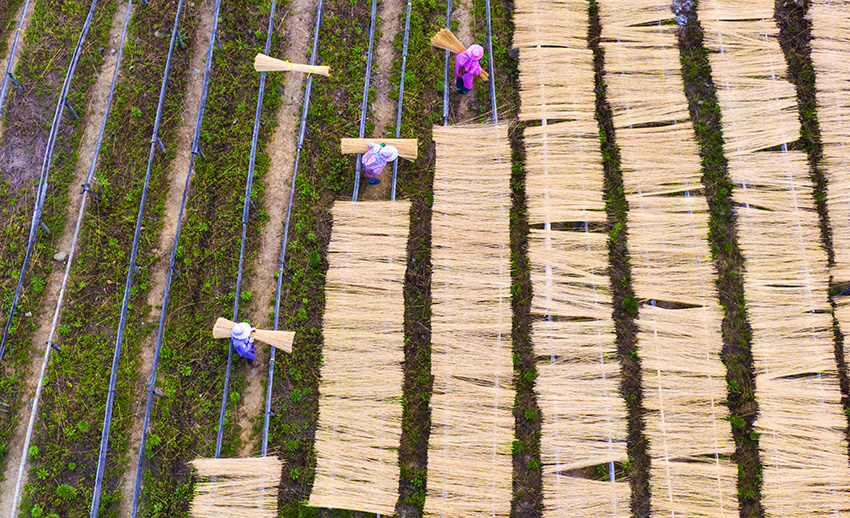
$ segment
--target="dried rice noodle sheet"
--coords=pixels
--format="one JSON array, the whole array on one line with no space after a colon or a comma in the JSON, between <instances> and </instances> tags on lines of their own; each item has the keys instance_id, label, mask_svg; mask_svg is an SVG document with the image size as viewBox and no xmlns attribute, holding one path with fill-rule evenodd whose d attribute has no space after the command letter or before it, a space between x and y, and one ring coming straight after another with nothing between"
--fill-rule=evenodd
<instances>
[{"instance_id":1,"label":"dried rice noodle sheet","mask_svg":"<svg viewBox=\"0 0 850 518\"><path fill-rule=\"evenodd\" d=\"M513 424L513 408L509 239L511 154L506 124L482 126L464 125L433 128L436 151L432 229L432 313L431 322L433 393L431 400L432 418L428 459L428 490L423 512L427 516L463 517L504 516L510 515Z\"/></svg>"},{"instance_id":2,"label":"dried rice noodle sheet","mask_svg":"<svg viewBox=\"0 0 850 518\"><path fill-rule=\"evenodd\" d=\"M814 0L809 7L808 16L812 24L811 58L816 74L818 121L821 134L826 176L828 183L827 200L835 262L831 272L837 282L850 281L850 127L847 122L850 118L850 105L847 101L850 96L850 62L847 58L850 52L850 0ZM850 321L839 322L845 330L845 336L850 328Z\"/></svg>"},{"instance_id":3,"label":"dried rice noodle sheet","mask_svg":"<svg viewBox=\"0 0 850 518\"><path fill-rule=\"evenodd\" d=\"M628 242L634 291L638 299L657 301L657 306L646 304L640 307L638 324L647 437L651 459L650 483L652 514L670 516L735 517L738 513L736 493L736 467L729 459L735 447L727 420L725 368L721 361L722 340L720 333L722 317L714 284L714 273L707 240L708 227L707 204L702 194L700 161L681 78L675 26L660 23L672 17L668 2L656 0L602 0L599 5L606 59L607 98L613 111L628 206Z\"/></svg>"},{"instance_id":4,"label":"dried rice noodle sheet","mask_svg":"<svg viewBox=\"0 0 850 518\"><path fill-rule=\"evenodd\" d=\"M616 357L608 268L607 235L594 226L605 221L603 194L603 171L595 121L591 111L581 119L525 129L528 213L531 226L528 248L534 297L532 303L534 350L539 359L536 389L542 417L540 454L543 465L543 517L607 516L628 517L630 489L627 481L605 482L583 478L582 473L591 468L625 460L626 410L619 394L620 370Z\"/></svg>"},{"instance_id":5,"label":"dried rice noodle sheet","mask_svg":"<svg viewBox=\"0 0 850 518\"><path fill-rule=\"evenodd\" d=\"M398 450L401 432L403 375L402 371L404 306L403 295L410 203L405 201L336 202L333 207L333 229L328 254L329 267L326 275L323 360L319 393L319 419L316 434L316 475L309 502L311 506L355 510L392 515L398 498Z\"/></svg>"},{"instance_id":6,"label":"dried rice noodle sheet","mask_svg":"<svg viewBox=\"0 0 850 518\"><path fill-rule=\"evenodd\" d=\"M197 518L220 518L224 516L237 516L251 518L272 518L277 516L278 488L280 484L282 471L282 462L276 457L262 457L258 458L235 458L219 459L199 458L190 462L201 480L195 484L194 497L190 506L190 516ZM214 476L216 481L210 481Z\"/></svg>"},{"instance_id":7,"label":"dried rice noodle sheet","mask_svg":"<svg viewBox=\"0 0 850 518\"><path fill-rule=\"evenodd\" d=\"M850 469L847 464L846 423L842 410L833 347L828 299L828 272L811 191L805 154L797 151L769 151L800 137L794 88L783 77L786 64L778 43L772 3L736 2L729 0L705 0L699 7L708 49L717 52L710 55L713 76L718 87L730 177L737 186L733 196L738 205L739 241L746 261L745 296L753 332L752 344L759 416L754 425L759 432L763 472L762 502L768 515L798 517L850 513Z\"/></svg>"}]
</instances>

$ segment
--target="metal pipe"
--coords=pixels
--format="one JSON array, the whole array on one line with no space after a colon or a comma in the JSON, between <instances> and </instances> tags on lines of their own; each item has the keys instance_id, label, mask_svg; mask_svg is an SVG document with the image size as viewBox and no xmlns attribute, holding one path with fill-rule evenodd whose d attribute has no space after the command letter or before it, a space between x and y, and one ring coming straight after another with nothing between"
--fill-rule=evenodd
<instances>
[{"instance_id":1,"label":"metal pipe","mask_svg":"<svg viewBox=\"0 0 850 518\"><path fill-rule=\"evenodd\" d=\"M13 66L19 40L20 39L30 0L26 0L23 7L21 16L10 51L6 71L0 91L0 116L2 116L2 111L7 92L8 83L10 78L12 78Z\"/></svg>"},{"instance_id":2,"label":"metal pipe","mask_svg":"<svg viewBox=\"0 0 850 518\"><path fill-rule=\"evenodd\" d=\"M171 40L163 77L157 111L151 138L149 156L145 179L135 228L133 250L131 254L131 266L128 273L128 277L133 274L135 263L135 253L137 252L150 178L157 146L162 144L158 135L162 119L162 114L175 44L179 36L179 22L183 6L184 0L179 0L173 25ZM158 340L155 349L151 378L149 382L149 387L138 458L131 513L131 517L135 518L138 512L145 448L149 425L161 346L161 340ZM126 308L122 307L122 322L126 320ZM119 335L123 329L119 324Z\"/></svg>"},{"instance_id":3,"label":"metal pipe","mask_svg":"<svg viewBox=\"0 0 850 518\"><path fill-rule=\"evenodd\" d=\"M5 344L14 314L34 242L40 219L47 183L47 177L60 121L63 111L64 101L67 96L76 66L96 8L97 0L93 0L92 4L70 63L59 99L56 108L43 163L38 195L31 225L29 242L27 252L10 312L0 348L0 359L5 349ZM12 509L13 515L18 508L29 449L38 412L38 405L44 385L44 380L50 355L51 347L60 313L57 309L54 315L50 333L46 346L39 379L23 447L13 500ZM66 268L64 286L67 281L71 261L70 256ZM60 304L62 296L60 292Z\"/></svg>"},{"instance_id":4,"label":"metal pipe","mask_svg":"<svg viewBox=\"0 0 850 518\"><path fill-rule=\"evenodd\" d=\"M406 15L403 43L401 72L399 90L397 112L395 138L400 138L401 131L402 109L404 92L405 74L408 49L410 21L411 15L412 0L407 0ZM395 202L396 196L398 161L396 159L393 163L393 174L392 181L391 200Z\"/></svg>"},{"instance_id":5,"label":"metal pipe","mask_svg":"<svg viewBox=\"0 0 850 518\"><path fill-rule=\"evenodd\" d=\"M69 66L56 107L52 124L51 124L40 176L25 257L21 268L15 293L0 343L0 361L5 353L5 347L22 289L28 264L30 260L41 218L47 189L50 166L64 108L75 70L81 56L82 48L89 31L94 12L97 4L97 0L93 0L72 57Z\"/></svg>"},{"instance_id":6,"label":"metal pipe","mask_svg":"<svg viewBox=\"0 0 850 518\"><path fill-rule=\"evenodd\" d=\"M370 82L372 61L374 36L376 20L376 8L377 0L372 0L371 18L370 22L369 41L367 60L367 65L364 82L364 89L361 107L361 116L358 137L364 139L366 117L368 104L368 98ZM362 153L356 155L356 163L355 182L353 192L352 201L357 201L359 191Z\"/></svg>"},{"instance_id":7,"label":"metal pipe","mask_svg":"<svg viewBox=\"0 0 850 518\"><path fill-rule=\"evenodd\" d=\"M286 251L288 243L288 235L301 150L303 146L313 75L309 74L307 79L303 104L298 141L285 223L281 252L278 269L278 274L275 303L274 322L274 330L278 329L279 323L280 303L282 288L282 279L285 266ZM263 433L262 454L266 456L268 448L268 433L273 380L276 349L272 348L271 352L265 404ZM323 0L318 0L312 50L310 58L310 65L315 65L318 43L319 29L321 25L321 17Z\"/></svg>"},{"instance_id":8,"label":"metal pipe","mask_svg":"<svg viewBox=\"0 0 850 518\"><path fill-rule=\"evenodd\" d=\"M444 78L443 101L443 110L442 125L447 127L448 123L449 103L449 73L450 51L445 50L444 65ZM452 4L451 0L447 0L446 17L446 29L451 29L451 22Z\"/></svg>"},{"instance_id":9,"label":"metal pipe","mask_svg":"<svg viewBox=\"0 0 850 518\"><path fill-rule=\"evenodd\" d=\"M111 425L111 420L121 347L121 338L119 335L115 345L102 433L90 514L91 518L97 518L99 506L109 440L109 433ZM124 23L116 57L115 68L102 122L86 182L86 185L90 185L95 171L112 102L119 73L128 26L132 11L132 0L128 0ZM71 250L66 268L66 276L63 282L62 293L64 293L64 289L71 263L87 197L90 191L84 188L83 197L74 237L74 245ZM125 289L124 302L125 308L129 299L130 285L134 268L134 254L131 258L130 274ZM56 312L61 308L62 299L61 294Z\"/></svg>"},{"instance_id":10,"label":"metal pipe","mask_svg":"<svg viewBox=\"0 0 850 518\"><path fill-rule=\"evenodd\" d=\"M261 76L253 130L251 152L243 206L242 225L242 234L239 263L238 269L232 320L237 321L238 313L245 245L247 233L247 225L251 201L250 197L252 187L262 110L267 73L262 71ZM274 28L274 19L276 8L276 0L273 0L271 5L264 53L268 55L270 51L271 41ZM272 346L272 357L276 348ZM264 447L263 456L267 453Z\"/></svg>"},{"instance_id":11,"label":"metal pipe","mask_svg":"<svg viewBox=\"0 0 850 518\"><path fill-rule=\"evenodd\" d=\"M493 122L494 124L498 123L497 105L495 92L494 79L494 58L492 48L492 36L491 23L490 0L485 0L486 8L486 16L487 38L486 42L488 55L489 79L489 83L491 99L491 106Z\"/></svg>"}]
</instances>

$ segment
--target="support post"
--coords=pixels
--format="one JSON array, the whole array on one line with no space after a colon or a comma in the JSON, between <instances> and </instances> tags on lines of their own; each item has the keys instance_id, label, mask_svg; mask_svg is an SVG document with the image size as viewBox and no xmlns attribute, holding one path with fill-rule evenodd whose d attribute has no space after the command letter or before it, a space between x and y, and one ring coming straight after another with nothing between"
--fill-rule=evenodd
<instances>
[{"instance_id":1,"label":"support post","mask_svg":"<svg viewBox=\"0 0 850 518\"><path fill-rule=\"evenodd\" d=\"M23 91L22 87L11 72L9 72L8 75L11 80L13 83L18 89L21 93Z\"/></svg>"},{"instance_id":2,"label":"support post","mask_svg":"<svg viewBox=\"0 0 850 518\"><path fill-rule=\"evenodd\" d=\"M64 102L65 109L66 108L76 120L80 119L79 115L74 111L70 104L69 104L66 99Z\"/></svg>"},{"instance_id":3,"label":"support post","mask_svg":"<svg viewBox=\"0 0 850 518\"><path fill-rule=\"evenodd\" d=\"M86 183L81 185L82 188L80 194L87 192L98 202L102 201L101 200L101 197L94 192L90 187L90 183Z\"/></svg>"}]
</instances>

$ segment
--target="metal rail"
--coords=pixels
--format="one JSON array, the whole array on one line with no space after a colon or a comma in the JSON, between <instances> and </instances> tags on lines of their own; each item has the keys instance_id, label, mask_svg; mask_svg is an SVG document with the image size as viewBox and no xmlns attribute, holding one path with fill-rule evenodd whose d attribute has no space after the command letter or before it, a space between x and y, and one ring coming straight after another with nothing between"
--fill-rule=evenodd
<instances>
[{"instance_id":1,"label":"metal rail","mask_svg":"<svg viewBox=\"0 0 850 518\"><path fill-rule=\"evenodd\" d=\"M449 91L450 87L449 74L449 68L451 52L445 49L444 68L444 78L443 101L443 109L442 126L448 126L449 106ZM447 0L446 17L446 29L451 30L452 0Z\"/></svg>"},{"instance_id":2,"label":"metal rail","mask_svg":"<svg viewBox=\"0 0 850 518\"><path fill-rule=\"evenodd\" d=\"M135 264L151 173L158 143L162 144L158 135L162 120L162 116L173 54L179 31L179 23L183 7L184 0L179 0L174 20L168 55L165 67L154 125L151 138L149 156L144 185L137 218L127 284L125 288L125 299L135 270ZM132 504L131 516L135 518L138 512L145 449L155 388L155 383L161 347L161 339L156 344L151 378L148 383L148 394L139 452ZM122 306L122 314L119 326L119 338L123 335L123 325L126 321L126 315L129 302Z\"/></svg>"},{"instance_id":3,"label":"metal rail","mask_svg":"<svg viewBox=\"0 0 850 518\"><path fill-rule=\"evenodd\" d=\"M17 47L20 39L30 0L26 0L23 7L21 16L10 51L7 66L2 85L0 89L0 116L2 116L2 111L6 97L9 79L13 77L12 72L13 74L14 59L16 55Z\"/></svg>"},{"instance_id":4,"label":"metal rail","mask_svg":"<svg viewBox=\"0 0 850 518\"><path fill-rule=\"evenodd\" d=\"M364 81L364 89L361 107L361 115L358 138L364 138L365 126L368 104L368 100L373 54L373 48L376 19L376 12L377 0L372 0L368 50L366 71ZM361 171L361 158L362 154L356 154L356 161L355 182L353 192L352 201L357 201L359 191Z\"/></svg>"},{"instance_id":5,"label":"metal rail","mask_svg":"<svg viewBox=\"0 0 850 518\"><path fill-rule=\"evenodd\" d=\"M486 18L487 36L486 40L488 56L489 78L489 82L491 102L492 117L494 125L498 123L497 103L496 101L494 77L494 58L492 48L492 40L491 17L490 0L485 0L486 8Z\"/></svg>"},{"instance_id":6,"label":"metal rail","mask_svg":"<svg viewBox=\"0 0 850 518\"><path fill-rule=\"evenodd\" d=\"M138 510L138 503L140 488L140 479L143 473L144 444L148 433L149 417L152 405L152 398L156 380L156 369L162 344L171 286L175 270L174 266L182 227L182 223L193 173L196 156L202 153L199 146L200 135L206 104L213 52L216 42L216 36L221 0L216 0L213 16L205 65L204 76L191 152L191 157L188 169L178 218L170 258L159 323L155 349L155 365L149 383L149 393L143 437L139 452L139 469L137 473L137 485L134 494L133 510L131 516L136 517Z\"/></svg>"},{"instance_id":7,"label":"metal rail","mask_svg":"<svg viewBox=\"0 0 850 518\"><path fill-rule=\"evenodd\" d=\"M64 104L76 66L79 60L82 48L92 20L97 0L93 0L90 10L83 27L80 38L74 52L56 108L43 163L38 195L36 201L30 232L29 244L15 296L4 333L0 353L1 358L21 289L27 264L31 255L33 243L38 226L47 185L47 177L60 121L64 108ZM26 468L28 453L32 438L35 420L38 414L38 405L44 385L44 380L56 329L60 312L58 308L54 315L50 334L46 346L38 384L34 398L18 472L12 507L12 514L18 509L21 491ZM70 269L72 257L69 256L63 283L63 292ZM73 247L75 247L77 234L75 234ZM61 304L62 294L60 294L59 304Z\"/></svg>"},{"instance_id":8,"label":"metal rail","mask_svg":"<svg viewBox=\"0 0 850 518\"><path fill-rule=\"evenodd\" d=\"M406 5L406 17L403 41L402 60L398 100L396 124L396 131L395 138L400 138L405 76L409 37L409 33L411 14L412 0L407 0ZM391 200L395 202L396 196L396 191L398 164L398 159L393 162L393 174L392 181Z\"/></svg>"},{"instance_id":9,"label":"metal rail","mask_svg":"<svg viewBox=\"0 0 850 518\"><path fill-rule=\"evenodd\" d=\"M118 330L114 352L101 438L95 482L90 512L90 518L96 518L98 515L109 442L109 435L111 427L111 419L118 373L118 368L133 279L133 275L137 269L136 263L143 213L144 203L147 193L150 167L149 165L143 190L142 201L136 226L121 311ZM127 30L132 11L132 0L128 0L127 11L124 22L121 40L119 47L114 75L105 112L88 178L86 185L90 184L96 165L103 137L120 67ZM160 103L155 124L156 130L161 117L161 105ZM177 16L179 18L179 6ZM171 55L170 48L169 59Z\"/></svg>"},{"instance_id":10,"label":"metal rail","mask_svg":"<svg viewBox=\"0 0 850 518\"><path fill-rule=\"evenodd\" d=\"M7 341L20 297L29 261L30 261L41 219L42 212L47 189L50 167L63 112L67 104L67 98L75 70L80 58L83 46L87 37L98 0L93 0L69 65L56 107L49 133L41 171L29 234L28 242L24 260L20 272L16 289L0 343L0 361L4 355Z\"/></svg>"},{"instance_id":11,"label":"metal rail","mask_svg":"<svg viewBox=\"0 0 850 518\"><path fill-rule=\"evenodd\" d=\"M279 326L280 304L282 289L282 280L285 267L286 251L288 243L288 233L298 170L305 132L313 75L309 74L307 79L301 117L299 134L288 203L280 258L278 267L273 330L278 330ZM272 348L271 353L267 383L264 417L262 449L262 456L268 455L268 432L271 413L271 402L276 349ZM318 45L318 40L323 4L323 0L318 0L312 47L312 51L310 55L310 66L315 65Z\"/></svg>"},{"instance_id":12,"label":"metal rail","mask_svg":"<svg viewBox=\"0 0 850 518\"><path fill-rule=\"evenodd\" d=\"M267 73L262 71L261 75L253 129L251 150L243 205L241 242L234 301L232 319L236 323L238 316L240 295L248 221L251 203L251 195L255 166L256 156ZM225 381L217 440L216 459L219 455L223 431L223 425L229 388L229 376ZM264 54L269 55L272 37L274 30L274 19L276 8L276 0L273 0L271 5ZM231 370L232 348L228 340L227 345L229 351L227 373Z\"/></svg>"}]
</instances>

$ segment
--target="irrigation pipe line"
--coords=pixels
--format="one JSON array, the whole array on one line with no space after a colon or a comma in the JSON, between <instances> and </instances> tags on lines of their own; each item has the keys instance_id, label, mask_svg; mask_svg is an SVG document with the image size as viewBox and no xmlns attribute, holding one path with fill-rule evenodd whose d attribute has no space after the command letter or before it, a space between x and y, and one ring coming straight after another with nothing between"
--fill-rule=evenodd
<instances>
[{"instance_id":1,"label":"irrigation pipe line","mask_svg":"<svg viewBox=\"0 0 850 518\"><path fill-rule=\"evenodd\" d=\"M135 269L135 262L141 230L150 178L156 151L157 143L164 149L158 135L162 120L162 116L173 53L178 36L178 28L184 0L179 0L174 20L169 50L165 67L154 125L151 138L149 156L144 185L137 218L127 283L125 287L125 302L122 308L122 313L118 332L119 340L123 335L123 331L129 302L127 296ZM155 382L160 352L161 340L156 345L151 378L148 384L148 394L139 452L132 504L131 516L135 518L138 511L145 448L155 387Z\"/></svg>"},{"instance_id":2,"label":"irrigation pipe line","mask_svg":"<svg viewBox=\"0 0 850 518\"><path fill-rule=\"evenodd\" d=\"M137 269L136 262L145 201L147 196L152 161L156 140L153 139L151 154L146 174L132 248L114 352L100 445L96 476L90 512L90 516L94 518L98 516L103 481L109 442L109 437L117 376L124 331L126 323L130 295L133 279L133 275ZM108 110L113 98L117 78L119 74L122 54L128 25L132 10L132 0L128 0L127 10L112 83L105 113L97 143L96 149L100 150L107 120ZM155 122L154 136L158 130L163 103L162 94ZM98 153L97 151L92 163L87 186L91 180L96 164ZM174 36L172 36L172 47L169 51L168 63L169 65L174 43ZM178 6L178 19L180 9Z\"/></svg>"},{"instance_id":3,"label":"irrigation pipe line","mask_svg":"<svg viewBox=\"0 0 850 518\"><path fill-rule=\"evenodd\" d=\"M395 135L396 139L400 138L401 131L402 109L404 90L405 73L408 49L409 33L411 14L412 0L407 0L406 5L406 17L403 42L402 60L401 71L398 100L396 124L396 131ZM392 180L391 201L395 201L396 197L396 192L398 165L398 160L393 161L393 173Z\"/></svg>"},{"instance_id":4,"label":"irrigation pipe line","mask_svg":"<svg viewBox=\"0 0 850 518\"><path fill-rule=\"evenodd\" d=\"M29 448L32 438L35 420L37 416L39 399L44 386L44 380L57 325L64 291L67 282L79 231L86 199L89 192L86 188L83 192L83 198L71 249L67 263L56 311L54 315L48 340L45 346L45 351L37 389L32 404L32 408L19 467L12 507L13 512L18 509ZM49 169L50 157L58 129L58 123L64 108L64 100L67 95L74 70L79 59L79 55L93 15L97 0L94 0L72 60L57 107L51 131L42 172L42 179L39 196L43 196L46 189L47 181L46 174ZM8 333L21 287L27 263L31 254L34 237L40 218L41 207L37 197L27 253L3 338L4 345ZM0 358L5 348L0 345ZM90 171L89 182L91 177Z\"/></svg>"},{"instance_id":5,"label":"irrigation pipe line","mask_svg":"<svg viewBox=\"0 0 850 518\"><path fill-rule=\"evenodd\" d=\"M283 273L285 268L286 251L288 243L288 233L301 152L306 128L306 122L309 105L313 74L309 74L307 78L298 139L283 236L282 247L278 268L273 329L278 331L279 325L280 303L282 288ZM272 347L269 365L264 416L262 451L262 455L266 456L268 452L268 432L270 423L272 390L276 352L276 348ZM318 0L312 48L310 56L310 66L315 65L318 45L318 38L322 14L323 0Z\"/></svg>"},{"instance_id":6,"label":"irrigation pipe line","mask_svg":"<svg viewBox=\"0 0 850 518\"><path fill-rule=\"evenodd\" d=\"M0 116L2 116L2 111L7 92L8 83L10 78L13 78L12 72L18 44L20 39L30 0L26 0L23 7L21 17L18 25L16 31L12 46L9 55L6 71L0 91Z\"/></svg>"},{"instance_id":7,"label":"irrigation pipe line","mask_svg":"<svg viewBox=\"0 0 850 518\"><path fill-rule=\"evenodd\" d=\"M5 353L6 342L11 329L16 308L19 301L28 265L31 258L41 218L48 182L50 166L63 112L67 104L67 98L75 70L80 58L83 46L85 42L98 0L93 0L71 60L56 107L47 142L36 197L25 256L20 272L16 289L0 343L0 361Z\"/></svg>"},{"instance_id":8,"label":"irrigation pipe line","mask_svg":"<svg viewBox=\"0 0 850 518\"><path fill-rule=\"evenodd\" d=\"M108 445L109 434L117 373L121 347L121 341L119 337L115 347L109 388L107 395L107 402L102 433L98 463L90 516L96 518L99 506L102 482L104 474L106 453ZM132 0L128 0L126 13L117 55L114 73L94 154L86 183L83 187L83 203L81 207L74 239L76 244L76 235L79 231L86 197L97 164L110 109L112 102L119 73L128 24L132 13ZM65 281L63 281L63 292L65 287L71 262L71 254L66 269ZM130 284L131 280L128 280L125 296L125 307L129 298ZM131 273L134 266L135 253L131 259ZM121 317L125 316L125 310ZM60 295L60 306L62 299Z\"/></svg>"},{"instance_id":9,"label":"irrigation pipe line","mask_svg":"<svg viewBox=\"0 0 850 518\"><path fill-rule=\"evenodd\" d=\"M196 156L202 153L199 144L201 130L207 97L213 50L215 45L221 0L216 0L213 16L205 65L204 76L191 152L191 156L187 174L171 252L155 347L155 357L153 370L149 382L149 391L145 419L139 453L137 477L131 516L137 516L143 467L142 463L145 452L144 447L148 431L153 396L157 372L157 366L162 343L172 280L175 270L174 266L184 214ZM173 48L178 19L176 17L171 44ZM163 87L163 94L165 87L164 80Z\"/></svg>"},{"instance_id":10,"label":"irrigation pipe line","mask_svg":"<svg viewBox=\"0 0 850 518\"><path fill-rule=\"evenodd\" d=\"M360 139L364 138L365 127L371 71L372 65L374 36L376 20L376 10L377 0L372 0L371 14L369 36L369 41L366 70L364 81L364 89L361 107L361 116L358 136ZM362 154L356 154L356 161L355 182L353 192L352 201L357 201L359 192L361 169L361 160Z\"/></svg>"},{"instance_id":11,"label":"irrigation pipe line","mask_svg":"<svg viewBox=\"0 0 850 518\"><path fill-rule=\"evenodd\" d=\"M497 105L495 92L494 59L492 48L492 40L491 17L490 0L486 0L486 18L487 36L486 40L488 55L489 78L489 82L491 101L491 105L493 124L497 124L498 122Z\"/></svg>"},{"instance_id":12,"label":"irrigation pipe line","mask_svg":"<svg viewBox=\"0 0 850 518\"><path fill-rule=\"evenodd\" d=\"M442 126L448 126L449 104L449 66L451 54L449 50L445 50L444 67L444 77L443 100L443 107ZM452 0L447 0L446 17L446 29L451 30Z\"/></svg>"},{"instance_id":13,"label":"irrigation pipe line","mask_svg":"<svg viewBox=\"0 0 850 518\"><path fill-rule=\"evenodd\" d=\"M251 195L262 110L267 73L262 71L261 75L252 138L252 143L243 205L242 224L242 230L239 260L235 290L235 298L233 307L232 320L236 323L238 316L245 246L247 234L247 228L251 202ZM229 376L225 381L218 432L216 452L216 459L219 455L227 400L229 389ZM271 5L264 54L269 55L272 36L274 29L274 19L276 7L276 0L273 0ZM232 346L228 340L227 345L229 351L227 373L231 370Z\"/></svg>"}]
</instances>

